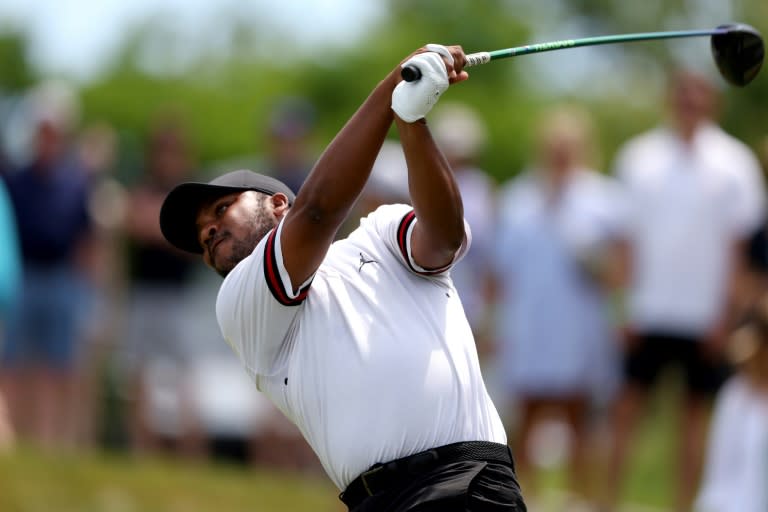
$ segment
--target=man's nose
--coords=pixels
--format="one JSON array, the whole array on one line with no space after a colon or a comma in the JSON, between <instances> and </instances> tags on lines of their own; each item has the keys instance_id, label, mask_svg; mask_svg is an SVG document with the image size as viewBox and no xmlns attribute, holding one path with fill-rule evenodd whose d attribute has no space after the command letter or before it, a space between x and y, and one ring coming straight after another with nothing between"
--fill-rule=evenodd
<instances>
[{"instance_id":1,"label":"man's nose","mask_svg":"<svg viewBox=\"0 0 768 512\"><path fill-rule=\"evenodd\" d=\"M217 232L217 228L216 223L212 222L202 226L200 234L200 239L201 245L206 246L209 241L213 239Z\"/></svg>"}]
</instances>

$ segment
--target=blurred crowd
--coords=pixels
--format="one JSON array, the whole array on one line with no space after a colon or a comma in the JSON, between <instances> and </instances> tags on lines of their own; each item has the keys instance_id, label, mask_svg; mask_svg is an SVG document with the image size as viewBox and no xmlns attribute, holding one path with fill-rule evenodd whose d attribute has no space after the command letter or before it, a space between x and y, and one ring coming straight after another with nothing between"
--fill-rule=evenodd
<instances>
[{"instance_id":1,"label":"blurred crowd","mask_svg":"<svg viewBox=\"0 0 768 512\"><path fill-rule=\"evenodd\" d=\"M674 400L675 450L664 463L674 468L674 511L768 511L768 219L767 198L768 144L752 149L719 128L719 87L701 74L680 70L670 74L664 116L653 129L630 138L614 155L602 155L599 132L588 110L577 104L556 105L541 113L526 167L491 171L481 167L489 136L481 117L468 105L445 102L428 119L434 136L455 171L472 236L471 249L452 274L476 338L490 393L505 419L529 511L540 511L541 471L562 464L567 478L562 510L618 510L639 427L647 415L659 412L648 403L660 393ZM299 433L255 389L218 333L210 291L218 282L197 260L172 248L161 235L158 217L164 195L181 180L205 180L221 168L245 167L276 176L297 191L316 157L314 106L300 97L276 99L273 113L252 136L266 148L263 155L233 155L232 161L201 164L182 116L158 111L136 156L127 159L121 130L104 123L81 124L77 94L63 83L49 82L35 87L18 102L13 137L3 136L0 156L0 449L27 442L45 449L118 449L202 460L218 458L320 475L320 466ZM386 141L346 230L381 203L408 202L407 169L398 143Z\"/></svg>"}]
</instances>

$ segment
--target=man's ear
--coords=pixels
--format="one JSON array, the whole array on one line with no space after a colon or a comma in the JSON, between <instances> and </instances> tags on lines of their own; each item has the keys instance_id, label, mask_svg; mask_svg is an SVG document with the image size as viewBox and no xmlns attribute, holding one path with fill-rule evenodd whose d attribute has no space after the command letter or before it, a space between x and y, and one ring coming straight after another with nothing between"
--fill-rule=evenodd
<instances>
[{"instance_id":1,"label":"man's ear","mask_svg":"<svg viewBox=\"0 0 768 512\"><path fill-rule=\"evenodd\" d=\"M272 208L278 218L282 218L287 212L290 207L290 204L288 198L285 194L281 193L276 193L270 196L270 201L272 205Z\"/></svg>"}]
</instances>

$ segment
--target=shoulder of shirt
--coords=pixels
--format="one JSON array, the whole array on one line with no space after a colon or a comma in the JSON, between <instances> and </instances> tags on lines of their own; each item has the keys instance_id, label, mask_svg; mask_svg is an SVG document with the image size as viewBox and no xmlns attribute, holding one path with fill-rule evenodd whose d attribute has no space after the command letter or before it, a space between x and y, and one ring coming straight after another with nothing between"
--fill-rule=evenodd
<instances>
[{"instance_id":1,"label":"shoulder of shirt","mask_svg":"<svg viewBox=\"0 0 768 512\"><path fill-rule=\"evenodd\" d=\"M575 172L576 176L580 177L583 180L588 183L603 183L613 180L610 177L593 168L589 167L579 167Z\"/></svg>"},{"instance_id":2,"label":"shoulder of shirt","mask_svg":"<svg viewBox=\"0 0 768 512\"><path fill-rule=\"evenodd\" d=\"M671 140L673 136L670 129L665 126L659 126L636 135L628 140L619 148L618 153L620 155L638 152L639 151L652 150L658 147L658 145L667 143Z\"/></svg>"},{"instance_id":3,"label":"shoulder of shirt","mask_svg":"<svg viewBox=\"0 0 768 512\"><path fill-rule=\"evenodd\" d=\"M631 173L631 170L640 165L644 164L650 155L652 157L660 151L673 140L672 133L668 127L661 125L634 136L623 143L616 152L612 168L612 176L624 181L627 177L627 173Z\"/></svg>"},{"instance_id":4,"label":"shoulder of shirt","mask_svg":"<svg viewBox=\"0 0 768 512\"><path fill-rule=\"evenodd\" d=\"M535 170L530 168L525 168L517 175L503 184L500 189L500 193L504 195L508 194L513 195L532 189L536 186Z\"/></svg>"},{"instance_id":5,"label":"shoulder of shirt","mask_svg":"<svg viewBox=\"0 0 768 512\"><path fill-rule=\"evenodd\" d=\"M536 181L535 170L526 168L513 178L502 185L500 189L498 197L499 199L498 204L499 212L501 216L507 215L527 209L538 194L538 189Z\"/></svg>"},{"instance_id":6,"label":"shoulder of shirt","mask_svg":"<svg viewBox=\"0 0 768 512\"><path fill-rule=\"evenodd\" d=\"M618 182L616 178L605 174L591 168L582 168L576 171L576 175L578 178L577 183L580 187L584 187L588 190L598 192L610 190L618 186Z\"/></svg>"},{"instance_id":7,"label":"shoulder of shirt","mask_svg":"<svg viewBox=\"0 0 768 512\"><path fill-rule=\"evenodd\" d=\"M483 169L476 166L471 166L460 169L462 170L455 173L457 181L460 183L464 183L478 187L494 187L494 179Z\"/></svg>"},{"instance_id":8,"label":"shoulder of shirt","mask_svg":"<svg viewBox=\"0 0 768 512\"><path fill-rule=\"evenodd\" d=\"M720 147L733 152L739 152L743 155L753 156L754 154L751 148L744 142L733 135L727 132L721 127L714 123L708 123L701 128L703 137L705 137L707 147L717 144Z\"/></svg>"}]
</instances>

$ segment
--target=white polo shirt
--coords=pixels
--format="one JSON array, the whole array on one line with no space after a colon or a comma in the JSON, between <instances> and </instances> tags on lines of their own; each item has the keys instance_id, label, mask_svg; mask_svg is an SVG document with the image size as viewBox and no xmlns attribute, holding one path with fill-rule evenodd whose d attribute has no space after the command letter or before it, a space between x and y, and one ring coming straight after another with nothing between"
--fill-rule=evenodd
<instances>
[{"instance_id":1,"label":"white polo shirt","mask_svg":"<svg viewBox=\"0 0 768 512\"><path fill-rule=\"evenodd\" d=\"M763 219L765 202L762 176L757 159L746 146L712 123L699 128L691 145L685 145L676 134L667 128L655 129L632 140L620 151L617 158L616 175L623 184L627 209L627 236L633 248L634 271L628 306L631 322L640 329L670 329L677 332L703 334L716 322L722 309L731 261L728 253L735 242L748 236Z\"/></svg>"},{"instance_id":2,"label":"white polo shirt","mask_svg":"<svg viewBox=\"0 0 768 512\"><path fill-rule=\"evenodd\" d=\"M724 385L717 398L711 424L702 481L694 508L695 512L765 512L768 508L768 426L768 400L764 391L757 389L741 375L736 375Z\"/></svg>"},{"instance_id":3,"label":"white polo shirt","mask_svg":"<svg viewBox=\"0 0 768 512\"><path fill-rule=\"evenodd\" d=\"M506 443L505 429L484 385L472 333L448 272L424 272L410 257L410 236L416 220L410 205L384 205L369 215L348 238L333 243L314 277L294 293L282 261L280 238L281 224L261 241L251 255L238 264L222 283L216 306L218 320L225 339L238 354L258 387L297 425L318 456L330 478L342 490L362 472L377 462L385 462L448 443L479 440ZM469 242L457 253L456 262L465 254Z\"/></svg>"}]
</instances>

